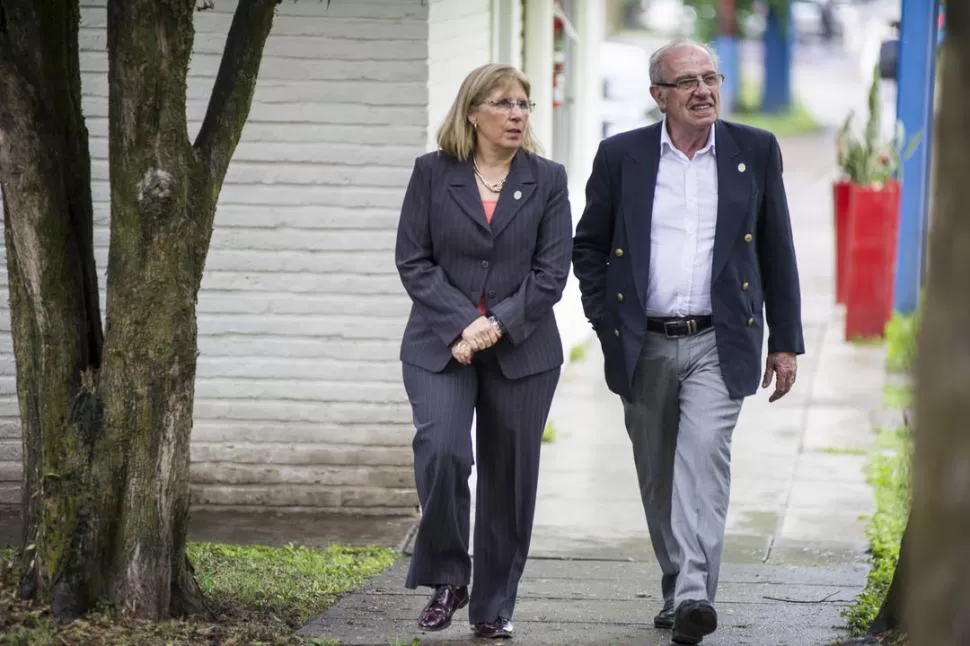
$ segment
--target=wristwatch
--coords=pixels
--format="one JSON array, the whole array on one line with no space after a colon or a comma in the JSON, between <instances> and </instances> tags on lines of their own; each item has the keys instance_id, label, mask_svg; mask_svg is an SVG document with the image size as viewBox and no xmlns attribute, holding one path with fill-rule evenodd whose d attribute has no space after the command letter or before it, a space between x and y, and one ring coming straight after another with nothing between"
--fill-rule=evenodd
<instances>
[{"instance_id":1,"label":"wristwatch","mask_svg":"<svg viewBox=\"0 0 970 646\"><path fill-rule=\"evenodd\" d=\"M504 333L505 329L501 322L493 315L489 315L488 319L491 325L500 333Z\"/></svg>"}]
</instances>

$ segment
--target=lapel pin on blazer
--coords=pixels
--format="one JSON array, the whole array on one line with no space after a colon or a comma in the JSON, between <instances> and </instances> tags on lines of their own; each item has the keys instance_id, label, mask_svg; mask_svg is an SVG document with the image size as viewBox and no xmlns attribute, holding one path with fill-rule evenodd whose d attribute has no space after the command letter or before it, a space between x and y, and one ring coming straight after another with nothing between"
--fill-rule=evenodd
<instances>
[{"instance_id":1,"label":"lapel pin on blazer","mask_svg":"<svg viewBox=\"0 0 970 646\"><path fill-rule=\"evenodd\" d=\"M517 190L513 193L513 197L515 200L519 200L520 199L522 195L521 191Z\"/></svg>"},{"instance_id":2,"label":"lapel pin on blazer","mask_svg":"<svg viewBox=\"0 0 970 646\"><path fill-rule=\"evenodd\" d=\"M742 162L743 163L739 163L737 168L739 172L743 173L746 169L746 165Z\"/></svg>"}]
</instances>

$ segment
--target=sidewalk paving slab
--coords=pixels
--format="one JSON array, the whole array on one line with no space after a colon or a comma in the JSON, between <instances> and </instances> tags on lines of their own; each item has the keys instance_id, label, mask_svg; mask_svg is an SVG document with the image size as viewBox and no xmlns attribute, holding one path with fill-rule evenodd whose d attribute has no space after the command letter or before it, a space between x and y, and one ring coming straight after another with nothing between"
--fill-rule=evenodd
<instances>
[{"instance_id":1,"label":"sidewalk paving slab","mask_svg":"<svg viewBox=\"0 0 970 646\"><path fill-rule=\"evenodd\" d=\"M539 646L579 644L600 645L669 645L671 632L653 629L652 618L662 602L658 597L660 572L654 564L643 563L533 559L527 564L515 616L515 642ZM851 602L866 573L865 566L798 566L729 564L724 567L718 601L720 628L703 642L709 646L816 646L830 642L842 622L838 611ZM407 566L406 558L361 590L341 599L331 610L302 629L301 634L308 637L326 637L347 645L411 644L416 637L420 644L482 644L470 634L466 609L458 612L451 627L439 633L421 633L414 622L427 597L422 591L406 591L400 584Z\"/></svg>"}]
</instances>

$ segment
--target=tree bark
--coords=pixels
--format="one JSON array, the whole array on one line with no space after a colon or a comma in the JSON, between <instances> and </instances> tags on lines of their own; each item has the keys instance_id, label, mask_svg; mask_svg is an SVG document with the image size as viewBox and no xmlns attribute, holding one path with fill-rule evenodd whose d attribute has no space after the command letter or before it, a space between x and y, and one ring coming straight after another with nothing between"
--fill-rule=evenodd
<instances>
[{"instance_id":1,"label":"tree bark","mask_svg":"<svg viewBox=\"0 0 970 646\"><path fill-rule=\"evenodd\" d=\"M940 110L935 128L941 133L936 151L937 190L929 253L930 261L916 357L915 442L911 528L912 554L905 619L912 644L970 644L970 542L970 435L967 431L970 415L970 303L970 220L967 216L965 199L966 170L970 165L970 121L965 110L970 88L970 7L965 2L947 3L947 35Z\"/></svg>"},{"instance_id":2,"label":"tree bark","mask_svg":"<svg viewBox=\"0 0 970 646\"><path fill-rule=\"evenodd\" d=\"M76 605L77 582L98 576L82 556L89 507L85 492L89 483L89 457L98 433L96 414L84 423L73 413L75 402L81 403L82 375L97 369L102 353L102 336L92 238L93 230L87 134L81 112L80 78L77 47L78 7L69 3L46 3L42 20L36 2L4 0L0 8L0 169L4 198L4 216L12 327L25 464L23 498L25 565L30 566L21 591L28 597L40 589L52 591L57 609Z\"/></svg>"},{"instance_id":3,"label":"tree bark","mask_svg":"<svg viewBox=\"0 0 970 646\"><path fill-rule=\"evenodd\" d=\"M212 231L216 203L228 165L249 112L264 45L272 25L276 0L239 0L209 108L196 145L190 143L186 120L186 77L192 47L195 0L108 0L109 134L111 201L111 241L108 264L106 331L102 338L92 240L93 223L87 134L81 113L77 1L1 0L0 11L0 161L14 340L24 444L25 594L50 597L56 616L75 616L102 600L120 606L134 615L151 619L202 611L202 599L185 555L189 500L189 455L197 349L196 302Z\"/></svg>"},{"instance_id":4,"label":"tree bark","mask_svg":"<svg viewBox=\"0 0 970 646\"><path fill-rule=\"evenodd\" d=\"M114 449L102 453L107 463L99 470L101 491L122 490L118 556L111 595L141 616L166 616L170 610L200 610L199 595L185 557L189 499L189 443L192 425L197 346L196 304L221 184L248 113L263 47L272 23L275 0L241 0L235 14L198 149L189 140L185 115L186 79L193 38L194 0L108 0L110 170L112 190L111 233L107 288L108 322L100 390L104 403L106 440Z\"/></svg>"}]
</instances>

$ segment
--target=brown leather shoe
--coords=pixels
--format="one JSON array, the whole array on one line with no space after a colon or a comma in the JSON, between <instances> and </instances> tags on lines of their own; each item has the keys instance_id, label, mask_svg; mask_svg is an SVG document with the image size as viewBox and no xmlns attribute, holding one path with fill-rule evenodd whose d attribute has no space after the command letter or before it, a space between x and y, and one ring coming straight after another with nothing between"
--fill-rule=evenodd
<instances>
[{"instance_id":1,"label":"brown leather shoe","mask_svg":"<svg viewBox=\"0 0 970 646\"><path fill-rule=\"evenodd\" d=\"M450 626L454 612L466 606L469 600L467 586L440 585L436 587L430 599L419 616L418 625L421 630L428 631L440 631Z\"/></svg>"},{"instance_id":2,"label":"brown leather shoe","mask_svg":"<svg viewBox=\"0 0 970 646\"><path fill-rule=\"evenodd\" d=\"M491 639L507 639L512 637L513 627L512 623L507 619L500 617L493 621L474 624L473 630L476 637Z\"/></svg>"}]
</instances>

